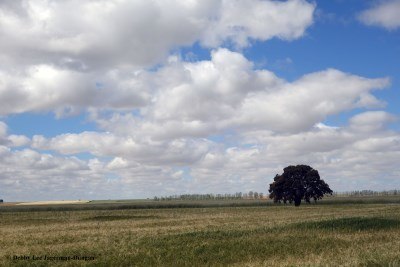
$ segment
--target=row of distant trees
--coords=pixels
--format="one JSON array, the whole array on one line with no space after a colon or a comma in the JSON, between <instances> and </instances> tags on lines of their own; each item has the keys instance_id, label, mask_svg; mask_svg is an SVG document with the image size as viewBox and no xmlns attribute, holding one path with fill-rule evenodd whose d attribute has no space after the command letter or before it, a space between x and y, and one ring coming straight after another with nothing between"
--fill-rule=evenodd
<instances>
[{"instance_id":1,"label":"row of distant trees","mask_svg":"<svg viewBox=\"0 0 400 267\"><path fill-rule=\"evenodd\" d=\"M154 199L155 201L174 200L225 200L246 199L263 199L264 197L264 193L260 192L253 191L249 191L248 193L237 192L233 194L190 194L174 195L163 197L159 197L155 196Z\"/></svg>"},{"instance_id":2,"label":"row of distant trees","mask_svg":"<svg viewBox=\"0 0 400 267\"><path fill-rule=\"evenodd\" d=\"M360 191L356 191L338 192L333 192L332 196L383 196L400 195L400 190L390 190L380 191L366 190L362 190Z\"/></svg>"},{"instance_id":3,"label":"row of distant trees","mask_svg":"<svg viewBox=\"0 0 400 267\"><path fill-rule=\"evenodd\" d=\"M228 200L251 199L265 199L269 196L261 192L250 191L246 193L238 192L231 194L186 194L165 196L161 197L155 196L154 199L155 201L176 200ZM400 195L400 190L372 191L374 190L360 190L358 191L336 192L332 192L332 196L381 196Z\"/></svg>"}]
</instances>

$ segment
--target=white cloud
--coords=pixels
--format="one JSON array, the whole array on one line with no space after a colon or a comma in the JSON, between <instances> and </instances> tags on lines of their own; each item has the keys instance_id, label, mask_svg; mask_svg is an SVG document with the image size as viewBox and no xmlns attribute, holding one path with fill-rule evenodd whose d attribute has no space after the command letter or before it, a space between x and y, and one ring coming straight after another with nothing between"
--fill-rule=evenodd
<instances>
[{"instance_id":1,"label":"white cloud","mask_svg":"<svg viewBox=\"0 0 400 267\"><path fill-rule=\"evenodd\" d=\"M25 146L30 144L30 139L27 137L23 135L9 135L8 132L8 127L4 122L0 121L0 145L3 145L11 147L20 147Z\"/></svg>"},{"instance_id":2,"label":"white cloud","mask_svg":"<svg viewBox=\"0 0 400 267\"><path fill-rule=\"evenodd\" d=\"M2 41L0 45L4 62L18 64L30 64L37 65L50 63L80 70L130 66L149 66L162 60L170 50L180 46L191 45L197 41L211 47L217 47L227 40L238 46L247 46L249 39L267 40L275 37L291 40L301 37L312 22L315 6L303 0L292 0L284 2L253 0L238 1L220 0L185 1L167 0L157 1L97 0L88 2L75 0L61 1L38 1L29 0L3 3L0 7L0 34ZM81 12L65 12L65 10L78 10Z\"/></svg>"},{"instance_id":3,"label":"white cloud","mask_svg":"<svg viewBox=\"0 0 400 267\"><path fill-rule=\"evenodd\" d=\"M363 140L357 141L354 145L355 148L360 151L375 152L379 152L384 151L388 152L391 151L395 151L399 152L400 150L400 136L387 136L389 137L384 137L378 138L374 137L372 138L368 138Z\"/></svg>"},{"instance_id":4,"label":"white cloud","mask_svg":"<svg viewBox=\"0 0 400 267\"><path fill-rule=\"evenodd\" d=\"M0 121L0 136L3 137L7 134L7 128L8 128L6 124L5 123Z\"/></svg>"},{"instance_id":5,"label":"white cloud","mask_svg":"<svg viewBox=\"0 0 400 267\"><path fill-rule=\"evenodd\" d=\"M126 160L120 157L115 157L108 165L109 168L112 169L117 169L126 168L129 164Z\"/></svg>"},{"instance_id":6,"label":"white cloud","mask_svg":"<svg viewBox=\"0 0 400 267\"><path fill-rule=\"evenodd\" d=\"M372 132L381 130L385 129L387 124L396 120L395 116L384 111L371 111L362 113L356 115L350 119L350 127L357 131Z\"/></svg>"},{"instance_id":7,"label":"white cloud","mask_svg":"<svg viewBox=\"0 0 400 267\"><path fill-rule=\"evenodd\" d=\"M258 128L261 124L266 129L285 132L288 131L299 131L308 129L317 123L324 121L327 116L335 114L358 107L374 107L376 100L372 106L370 102L362 101L363 97L375 98L369 92L374 89L381 89L389 85L389 80L384 78L382 79L369 79L345 73L333 69L329 69L324 71L309 74L292 83L286 83L273 92L263 91L255 93L244 100L240 113L233 119L234 123Z\"/></svg>"},{"instance_id":8,"label":"white cloud","mask_svg":"<svg viewBox=\"0 0 400 267\"><path fill-rule=\"evenodd\" d=\"M283 2L254 0L238 1L178 1L174 0L162 1L116 1L99 0L84 2L75 0L59 1L27 1L2 2L0 6L0 60L3 64L0 68L0 115L28 112L54 111L58 117L76 114L88 108L129 110L147 105L155 89L161 83L183 78L185 74L170 68L159 74L160 83L152 79L153 85L144 75L153 75L142 70L158 63L171 64L165 59L171 50L199 42L208 47L217 47L226 42L238 47L248 46L250 40L267 40L274 37L291 40L301 37L312 22L315 6L303 0L294 0ZM235 81L226 81L225 90ZM181 75L182 77L166 77L171 74ZM65 12L65 10L80 10L80 12ZM244 5L249 12L241 12ZM233 75L235 70L225 69ZM247 61L237 55L237 60ZM176 89L176 94L186 89ZM218 65L218 54L215 59ZM237 62L231 62L240 67Z\"/></svg>"},{"instance_id":9,"label":"white cloud","mask_svg":"<svg viewBox=\"0 0 400 267\"><path fill-rule=\"evenodd\" d=\"M95 156L102 157L117 157L110 163L109 167L115 168L124 166L124 162L123 158L143 164L154 165L180 165L191 164L199 160L208 150L210 142L203 139L196 140L194 139L176 139L165 141L152 141L147 139L143 136L136 138L129 136L118 136L111 133L84 132L79 134L63 134L50 139L47 139L42 136L34 136L32 142L32 147L36 149L47 150L53 150L66 155L88 152Z\"/></svg>"},{"instance_id":10,"label":"white cloud","mask_svg":"<svg viewBox=\"0 0 400 267\"><path fill-rule=\"evenodd\" d=\"M4 115L15 113L46 111L52 110L59 116L66 114L75 114L90 107L115 109L120 110L127 109L131 109L145 105L150 99L150 95L151 91L146 87L141 85L140 77L140 73L128 75L115 70L103 74L103 77L97 73L84 73L72 70L62 69L47 65L41 65L37 66L31 66L22 73L14 73L0 72L0 104L1 102L0 113Z\"/></svg>"},{"instance_id":11,"label":"white cloud","mask_svg":"<svg viewBox=\"0 0 400 267\"><path fill-rule=\"evenodd\" d=\"M299 38L312 21L314 5L301 0L294 0L286 2L260 1L193 1L189 2L175 1L107 1L99 0L87 2L71 0L61 2L39 1L16 1L0 5L1 45L1 57L3 64L0 70L2 114L58 109L57 113L69 112L73 113L84 107L134 108L143 105L147 99L146 88L141 88L132 73L135 68L151 65L161 61L168 54L169 50L184 45L190 45L197 41L205 41L206 36L223 36L214 46L218 46L228 38L236 44L239 38L242 46L248 38L266 40L275 36L290 39ZM80 10L85 16L77 15L64 10ZM241 12L244 4L251 12Z\"/></svg>"},{"instance_id":12,"label":"white cloud","mask_svg":"<svg viewBox=\"0 0 400 267\"><path fill-rule=\"evenodd\" d=\"M203 43L208 46L216 47L225 41L229 41L240 47L246 47L251 39L257 40L267 40L276 37L283 39L291 40L301 37L304 33L306 28L312 24L315 5L302 0L284 1L286 2L274 1L266 1L248 0L242 1L232 0L226 0L222 2L220 18L210 25L208 30L204 34Z\"/></svg>"},{"instance_id":13,"label":"white cloud","mask_svg":"<svg viewBox=\"0 0 400 267\"><path fill-rule=\"evenodd\" d=\"M23 135L10 135L9 134L8 139L11 143L11 146L15 147L19 147L29 145L30 143L30 139L27 137Z\"/></svg>"},{"instance_id":14,"label":"white cloud","mask_svg":"<svg viewBox=\"0 0 400 267\"><path fill-rule=\"evenodd\" d=\"M89 168L81 161L75 158L70 158L56 157L49 154L42 154L30 149L26 149L14 151L4 146L0 146L0 167L2 171L0 182L0 193L4 199L27 200L40 198L40 194L46 195L46 198L53 194L53 198L60 197L63 195L74 194L71 185L78 184L82 187L81 192L85 188L83 184L77 177L84 177L83 174L88 172ZM67 188L69 188L68 193L62 191Z\"/></svg>"},{"instance_id":15,"label":"white cloud","mask_svg":"<svg viewBox=\"0 0 400 267\"><path fill-rule=\"evenodd\" d=\"M110 160L106 159L94 158L87 160L81 160L75 157L63 156L55 156L50 154L37 152L31 149L13 150L0 144L0 166L2 170L0 182L0 196L7 201L25 201L45 199L100 199L111 198L115 199L137 197L147 197L155 195L173 194L178 187L185 191L186 185L181 182L183 178L180 171L168 166L154 166L141 164L119 157Z\"/></svg>"},{"instance_id":16,"label":"white cloud","mask_svg":"<svg viewBox=\"0 0 400 267\"><path fill-rule=\"evenodd\" d=\"M385 0L387 1L382 1L377 4L369 9L365 10L359 14L358 19L367 25L373 25L383 27L389 30L393 30L400 27L400 0Z\"/></svg>"},{"instance_id":17,"label":"white cloud","mask_svg":"<svg viewBox=\"0 0 400 267\"><path fill-rule=\"evenodd\" d=\"M140 116L116 114L110 118L101 118L96 111L92 111L92 119L98 122L100 127L107 131L113 131L120 134L139 133L154 139L167 139L185 137L206 137L213 134L220 134L228 130L244 131L261 129L277 132L299 132L309 130L316 124L324 121L328 116L356 108L375 108L379 102L371 93L374 89L382 89L390 84L388 78L370 79L342 72L338 70L330 69L306 75L293 82L288 82L277 77L267 70L254 70L252 63L238 53L223 49L219 49L212 52L211 60L191 63L178 61L165 66L155 73L144 74L148 83L157 85L158 90L154 92L151 104L141 109ZM364 101L367 97L371 101Z\"/></svg>"}]
</instances>

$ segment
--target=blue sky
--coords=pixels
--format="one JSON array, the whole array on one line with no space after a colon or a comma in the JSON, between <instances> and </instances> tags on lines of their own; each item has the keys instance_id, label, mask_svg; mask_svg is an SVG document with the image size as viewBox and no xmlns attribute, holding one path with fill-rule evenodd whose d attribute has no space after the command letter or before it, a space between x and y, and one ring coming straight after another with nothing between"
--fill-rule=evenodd
<instances>
[{"instance_id":1,"label":"blue sky","mask_svg":"<svg viewBox=\"0 0 400 267\"><path fill-rule=\"evenodd\" d=\"M307 1L303 0L271 1L263 0L170 2L121 1L114 5L101 0L86 3L71 0L52 4L48 1L6 2L0 4L0 58L3 63L0 67L0 198L15 201L59 199L89 199L136 198L185 193L228 193L253 190L265 193L272 177L288 164L309 164L317 169L334 191L371 189L380 190L400 188L398 161L400 157L399 110L400 88L400 18L400 1ZM82 10L82 14L66 14L67 7Z\"/></svg>"}]
</instances>

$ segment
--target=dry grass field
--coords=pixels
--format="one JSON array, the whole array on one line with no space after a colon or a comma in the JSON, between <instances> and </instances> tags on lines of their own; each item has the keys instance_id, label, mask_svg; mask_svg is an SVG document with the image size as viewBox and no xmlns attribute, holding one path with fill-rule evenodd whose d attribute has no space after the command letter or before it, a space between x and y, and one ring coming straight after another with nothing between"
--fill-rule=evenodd
<instances>
[{"instance_id":1,"label":"dry grass field","mask_svg":"<svg viewBox=\"0 0 400 267\"><path fill-rule=\"evenodd\" d=\"M72 200L70 201L63 200L59 201L43 201L27 202L23 202L15 204L16 205L28 206L43 205L54 205L71 204L78 204L89 203L89 201L85 200Z\"/></svg>"},{"instance_id":2,"label":"dry grass field","mask_svg":"<svg viewBox=\"0 0 400 267\"><path fill-rule=\"evenodd\" d=\"M317 205L302 205L298 208L292 206L276 205L233 207L164 208L138 209L102 209L50 210L33 209L25 210L0 208L0 266L227 266L400 266L400 203L377 203L370 202L354 204L337 204L333 201Z\"/></svg>"}]
</instances>

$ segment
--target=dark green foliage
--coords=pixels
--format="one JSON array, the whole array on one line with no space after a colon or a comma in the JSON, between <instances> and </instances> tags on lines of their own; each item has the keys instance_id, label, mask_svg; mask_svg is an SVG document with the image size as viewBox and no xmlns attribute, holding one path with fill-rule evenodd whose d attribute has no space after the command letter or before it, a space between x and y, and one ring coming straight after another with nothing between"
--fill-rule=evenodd
<instances>
[{"instance_id":1,"label":"dark green foliage","mask_svg":"<svg viewBox=\"0 0 400 267\"><path fill-rule=\"evenodd\" d=\"M344 241L338 242L332 237L327 237L321 238L316 234L312 235L294 231L292 235L284 235L283 233L287 231L289 227L265 228L263 227L250 230L226 230L191 232L180 234L165 235L149 238L144 238L134 245L138 253L129 260L136 263L141 266L223 266L236 264L241 266L241 263L253 260L261 260L279 255L283 259L289 257L306 257L310 250L317 251L322 247L329 246L330 250L335 251L352 246L350 241ZM293 246L294 242L298 246Z\"/></svg>"},{"instance_id":2,"label":"dark green foliage","mask_svg":"<svg viewBox=\"0 0 400 267\"><path fill-rule=\"evenodd\" d=\"M265 206L273 204L264 200L248 200L240 199L238 200L209 200L205 201L201 200L197 201L190 200L186 201L139 201L107 203L98 203L94 202L76 205L67 204L61 205L47 205L17 206L5 206L0 207L0 212L22 212L45 211L51 212L58 211L90 210L117 210L140 209L161 209L182 208L186 208L227 207L244 207Z\"/></svg>"},{"instance_id":3,"label":"dark green foliage","mask_svg":"<svg viewBox=\"0 0 400 267\"><path fill-rule=\"evenodd\" d=\"M322 199L325 194L332 194L333 192L325 182L321 180L318 171L306 165L298 165L296 166L289 166L285 168L282 175L276 175L272 184L270 184L269 193L270 193L269 197L274 200L275 203L279 203L282 201L286 204L287 202L291 203L294 202L295 206L299 206L301 204L301 200L304 199L308 203L310 203L310 199L314 199L315 203L318 199Z\"/></svg>"},{"instance_id":4,"label":"dark green foliage","mask_svg":"<svg viewBox=\"0 0 400 267\"><path fill-rule=\"evenodd\" d=\"M349 218L340 218L328 220L309 222L304 222L293 225L294 228L299 229L307 229L311 230L316 229L322 230L343 231L352 231L350 232L359 231L371 231L384 230L392 228L400 228L400 221L395 219L374 217L351 217Z\"/></svg>"}]
</instances>

